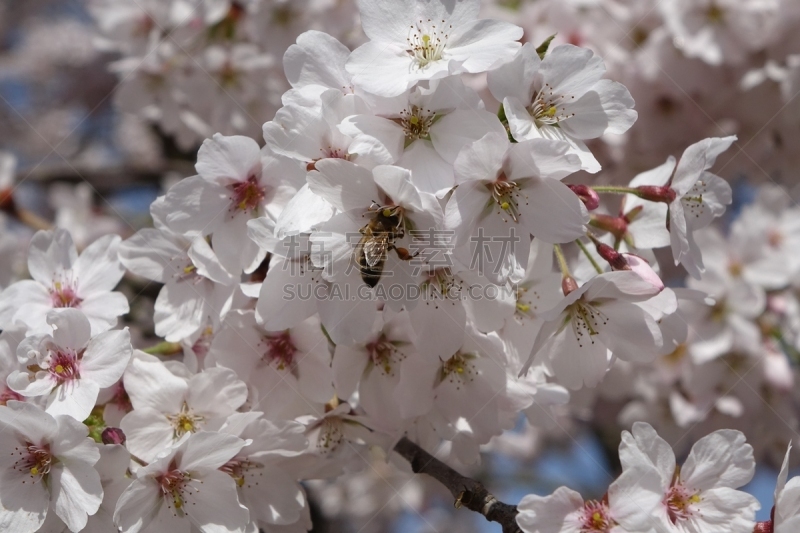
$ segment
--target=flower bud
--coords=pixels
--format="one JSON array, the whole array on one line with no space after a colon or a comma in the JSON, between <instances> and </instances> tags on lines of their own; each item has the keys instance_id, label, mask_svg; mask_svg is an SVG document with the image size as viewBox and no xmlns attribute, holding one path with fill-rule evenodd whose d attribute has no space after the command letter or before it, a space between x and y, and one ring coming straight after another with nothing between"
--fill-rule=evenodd
<instances>
[{"instance_id":1,"label":"flower bud","mask_svg":"<svg viewBox=\"0 0 800 533\"><path fill-rule=\"evenodd\" d=\"M12 188L9 188L0 190L0 211L2 211L12 215L16 215L16 205L14 201Z\"/></svg>"},{"instance_id":2,"label":"flower bud","mask_svg":"<svg viewBox=\"0 0 800 533\"><path fill-rule=\"evenodd\" d=\"M773 533L773 522L770 520L761 522L757 522L753 530L753 533Z\"/></svg>"},{"instance_id":3,"label":"flower bud","mask_svg":"<svg viewBox=\"0 0 800 533\"><path fill-rule=\"evenodd\" d=\"M618 239L623 239L627 233L628 227L628 221L623 217L616 217L604 214L592 214L589 224L594 227L604 230L611 234Z\"/></svg>"},{"instance_id":4,"label":"flower bud","mask_svg":"<svg viewBox=\"0 0 800 533\"><path fill-rule=\"evenodd\" d=\"M677 194L674 190L667 186L640 186L636 188L639 197L646 200L654 202L670 203L676 199Z\"/></svg>"},{"instance_id":5,"label":"flower bud","mask_svg":"<svg viewBox=\"0 0 800 533\"><path fill-rule=\"evenodd\" d=\"M599 208L600 200L598 193L591 188L585 185L581 185L569 184L568 186L581 200L589 211Z\"/></svg>"},{"instance_id":6,"label":"flower bud","mask_svg":"<svg viewBox=\"0 0 800 533\"><path fill-rule=\"evenodd\" d=\"M610 246L601 242L596 242L596 249L598 253L603 259L607 261L613 270L632 270L624 256L615 250Z\"/></svg>"},{"instance_id":7,"label":"flower bud","mask_svg":"<svg viewBox=\"0 0 800 533\"><path fill-rule=\"evenodd\" d=\"M562 290L564 295L566 296L572 292L578 289L578 286L576 280L570 276L566 276L562 278Z\"/></svg>"},{"instance_id":8,"label":"flower bud","mask_svg":"<svg viewBox=\"0 0 800 533\"><path fill-rule=\"evenodd\" d=\"M120 428L112 427L108 427L103 430L101 435L101 439L104 444L116 444L123 445L126 441L126 437L124 433Z\"/></svg>"}]
</instances>

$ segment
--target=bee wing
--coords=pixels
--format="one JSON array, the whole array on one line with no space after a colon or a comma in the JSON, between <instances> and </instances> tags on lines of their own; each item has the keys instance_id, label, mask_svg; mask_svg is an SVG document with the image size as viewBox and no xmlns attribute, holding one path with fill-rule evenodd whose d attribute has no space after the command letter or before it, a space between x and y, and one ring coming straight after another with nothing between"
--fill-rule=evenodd
<instances>
[{"instance_id":1,"label":"bee wing","mask_svg":"<svg viewBox=\"0 0 800 533\"><path fill-rule=\"evenodd\" d=\"M364 256L369 267L373 267L385 259L385 256L388 250L388 239L382 236L374 238L364 243Z\"/></svg>"}]
</instances>

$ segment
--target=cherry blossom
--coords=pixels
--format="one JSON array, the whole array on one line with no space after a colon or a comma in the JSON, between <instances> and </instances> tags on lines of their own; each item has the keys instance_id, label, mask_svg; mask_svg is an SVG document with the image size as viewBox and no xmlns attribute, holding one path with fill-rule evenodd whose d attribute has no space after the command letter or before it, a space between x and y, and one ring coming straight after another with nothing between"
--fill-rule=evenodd
<instances>
[{"instance_id":1,"label":"cherry blossom","mask_svg":"<svg viewBox=\"0 0 800 533\"><path fill-rule=\"evenodd\" d=\"M25 397L45 396L47 401L46 412L52 416L67 415L81 422L88 417L96 403L100 389L112 386L121 378L131 356L130 334L127 329L108 331L92 337L89 320L78 309L65 309L61 311L52 310L47 315L47 320L52 328L52 334L27 336L20 344L17 350L18 359L27 367L24 371L18 370L8 376L8 383L11 389Z\"/></svg>"},{"instance_id":2,"label":"cherry blossom","mask_svg":"<svg viewBox=\"0 0 800 533\"><path fill-rule=\"evenodd\" d=\"M245 271L250 272L256 268L263 258L256 244L247 237L246 227L248 220L262 216L277 219L284 204L291 198L302 183L302 169L290 161L267 154L262 154L257 144L250 138L239 136L226 137L217 135L205 142L198 153L197 176L183 180L171 188L166 195L163 208L167 211L166 224L179 233L197 232L202 235L212 234L212 245L221 263L231 272Z\"/></svg>"},{"instance_id":3,"label":"cherry blossom","mask_svg":"<svg viewBox=\"0 0 800 533\"><path fill-rule=\"evenodd\" d=\"M606 133L622 134L632 126L637 117L633 100L625 87L619 83L601 79L605 71L602 60L589 50L570 45L556 46L541 60L534 45L529 42L522 47L513 60L490 72L488 84L493 96L502 103L511 133L517 141L541 138L562 140L571 144L570 152L579 156L584 170L595 174L602 167L582 141L599 137Z\"/></svg>"},{"instance_id":4,"label":"cherry blossom","mask_svg":"<svg viewBox=\"0 0 800 533\"><path fill-rule=\"evenodd\" d=\"M190 376L182 364L174 366L172 371L164 364L145 354L136 354L124 376L125 388L129 395L133 410L124 417L120 424L127 437L126 447L136 456L146 461L151 460L174 445L178 445L191 435L205 428L219 426L244 403L247 397L247 386L238 379L233 371L223 368L211 368L201 373Z\"/></svg>"},{"instance_id":5,"label":"cherry blossom","mask_svg":"<svg viewBox=\"0 0 800 533\"><path fill-rule=\"evenodd\" d=\"M469 0L453 3L436 0L429 2L418 2L414 0L391 1L383 0L377 2L357 0L363 28L370 41L355 50L347 61L346 70L353 75L352 83L376 95L390 97L399 95L419 81L440 78L464 72L475 73L484 72L511 58L520 45L517 41L522 35L522 29L512 24L496 20L478 19L479 0Z\"/></svg>"},{"instance_id":6,"label":"cherry blossom","mask_svg":"<svg viewBox=\"0 0 800 533\"><path fill-rule=\"evenodd\" d=\"M654 358L654 352L664 343L661 332L652 316L634 303L654 297L660 290L634 272L622 271L600 274L567 295L555 306L541 315L544 321L523 371L535 363L544 364L552 370L558 382L570 388L593 387L599 383L609 366L611 356L634 361L646 361Z\"/></svg>"},{"instance_id":7,"label":"cherry blossom","mask_svg":"<svg viewBox=\"0 0 800 533\"><path fill-rule=\"evenodd\" d=\"M248 442L230 434L207 432L200 432L191 436L169 453L137 471L136 477L119 498L114 515L114 523L124 532L153 532L167 529L188 532L194 527L205 533L222 530L244 532L249 520L249 512L238 500L235 480L222 469Z\"/></svg>"},{"instance_id":8,"label":"cherry blossom","mask_svg":"<svg viewBox=\"0 0 800 533\"><path fill-rule=\"evenodd\" d=\"M8 530L23 533L37 531L50 513L55 514L73 531L79 531L85 527L89 516L97 512L103 498L103 491L99 476L93 467L100 457L97 447L87 436L87 428L67 415L51 416L32 404L10 400L5 406L0 406L0 448L3 457L0 474L0 521Z\"/></svg>"},{"instance_id":9,"label":"cherry blossom","mask_svg":"<svg viewBox=\"0 0 800 533\"><path fill-rule=\"evenodd\" d=\"M530 495L525 496L518 505L519 511L516 521L524 533L646 533L650 527L651 514L660 503L662 495L659 489L660 478L655 468L630 469L613 482L608 489L607 497L599 501L595 500L585 501L577 492L562 486L552 494L545 497Z\"/></svg>"},{"instance_id":10,"label":"cherry blossom","mask_svg":"<svg viewBox=\"0 0 800 533\"><path fill-rule=\"evenodd\" d=\"M115 326L119 316L128 312L129 306L126 297L118 292L112 292L124 274L124 270L117 257L120 240L118 236L107 235L94 242L79 255L68 232L60 229L53 231L40 231L32 238L28 258L28 268L33 279L20 281L12 285L0 295L0 326L4 329L11 328L16 321L28 326L28 333L46 333L50 330L45 318L50 309L75 308L81 310L90 322L92 334L98 334Z\"/></svg>"},{"instance_id":11,"label":"cherry blossom","mask_svg":"<svg viewBox=\"0 0 800 533\"><path fill-rule=\"evenodd\" d=\"M735 533L753 532L755 511L761 507L753 496L735 489L749 482L754 473L755 465L751 446L745 443L744 434L733 430L719 430L697 441L680 469L676 469L675 456L668 443L656 434L652 427L645 423L635 423L631 432L623 432L620 448L620 458L625 472L632 472L643 466L654 466L660 475L663 499L652 515L652 527L672 532L725 530Z\"/></svg>"},{"instance_id":12,"label":"cherry blossom","mask_svg":"<svg viewBox=\"0 0 800 533\"><path fill-rule=\"evenodd\" d=\"M517 269L526 264L531 236L553 243L572 241L582 234L584 224L588 222L587 211L576 195L559 180L579 169L577 156L567 154L569 147L565 142L540 139L511 144L505 135L491 133L463 149L455 163L457 187L448 201L445 212L445 227L455 233L455 245L462 248L460 258L462 263L497 282L503 282ZM475 258L488 262L476 265Z\"/></svg>"}]
</instances>

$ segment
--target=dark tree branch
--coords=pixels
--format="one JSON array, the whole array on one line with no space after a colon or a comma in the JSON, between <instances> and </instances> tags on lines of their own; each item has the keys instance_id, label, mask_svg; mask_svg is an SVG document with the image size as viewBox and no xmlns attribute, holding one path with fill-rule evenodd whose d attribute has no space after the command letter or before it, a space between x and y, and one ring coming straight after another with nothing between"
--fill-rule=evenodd
<instances>
[{"instance_id":1,"label":"dark tree branch","mask_svg":"<svg viewBox=\"0 0 800 533\"><path fill-rule=\"evenodd\" d=\"M519 533L519 528L516 523L517 507L498 501L481 483L473 479L463 476L424 450L418 445L404 437L395 445L394 450L409 462L414 472L420 474L427 474L443 484L451 493L456 500L456 507L464 507L481 514L489 521L500 523L503 533Z\"/></svg>"}]
</instances>

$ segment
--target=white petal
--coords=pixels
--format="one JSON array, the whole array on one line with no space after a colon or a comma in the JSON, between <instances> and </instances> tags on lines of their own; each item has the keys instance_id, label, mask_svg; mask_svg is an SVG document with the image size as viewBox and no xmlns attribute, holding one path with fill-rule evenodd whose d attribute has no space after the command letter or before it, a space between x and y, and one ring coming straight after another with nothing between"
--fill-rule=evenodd
<instances>
[{"instance_id":1,"label":"white petal","mask_svg":"<svg viewBox=\"0 0 800 533\"><path fill-rule=\"evenodd\" d=\"M224 136L216 133L211 140L206 138L198 152L196 168L199 174L203 177L218 180L229 180L244 181L250 176L261 177L261 153L258 145L252 138L243 136Z\"/></svg>"},{"instance_id":2,"label":"white petal","mask_svg":"<svg viewBox=\"0 0 800 533\"><path fill-rule=\"evenodd\" d=\"M459 154L454 163L457 183L461 184L471 181L477 181L492 182L496 180L503 166L505 156L510 144L505 134L489 133L478 140L465 146Z\"/></svg>"},{"instance_id":3,"label":"white petal","mask_svg":"<svg viewBox=\"0 0 800 533\"><path fill-rule=\"evenodd\" d=\"M355 86L375 95L386 97L400 96L410 86L409 73L412 69L412 57L398 44L371 41L360 46L352 52L346 64L346 71L352 75L352 82Z\"/></svg>"},{"instance_id":4,"label":"white petal","mask_svg":"<svg viewBox=\"0 0 800 533\"><path fill-rule=\"evenodd\" d=\"M71 269L73 264L77 261L77 252L71 236L65 229L57 229L50 231L39 231L32 237L28 255L28 269L33 279L48 286L52 283L54 276L60 272Z\"/></svg>"},{"instance_id":5,"label":"white petal","mask_svg":"<svg viewBox=\"0 0 800 533\"><path fill-rule=\"evenodd\" d=\"M480 139L489 133L496 133L500 135L506 135L506 130L496 115L484 110L457 110L446 115L431 127L430 134L434 147L444 160L450 163L454 162L458 156L462 148L475 141Z\"/></svg>"},{"instance_id":6,"label":"white petal","mask_svg":"<svg viewBox=\"0 0 800 533\"><path fill-rule=\"evenodd\" d=\"M585 226L588 222L588 212L578 197L565 185L559 181L552 179L540 179L532 178L527 180L522 192L524 196L519 199L517 204L520 212L520 220L524 227L535 237L552 244L570 242L585 234Z\"/></svg>"},{"instance_id":7,"label":"white petal","mask_svg":"<svg viewBox=\"0 0 800 533\"><path fill-rule=\"evenodd\" d=\"M85 527L89 515L96 513L102 501L103 492L99 475L93 467L79 463L55 467L50 473L54 503L54 509L56 513L72 531L79 531Z\"/></svg>"},{"instance_id":8,"label":"white petal","mask_svg":"<svg viewBox=\"0 0 800 533\"><path fill-rule=\"evenodd\" d=\"M243 532L249 521L249 514L248 509L240 505L234 480L226 474L217 470L204 473L202 484L194 480L189 482L186 500L186 507L192 510L187 513L188 519L204 533L222 533Z\"/></svg>"},{"instance_id":9,"label":"white petal","mask_svg":"<svg viewBox=\"0 0 800 533\"><path fill-rule=\"evenodd\" d=\"M91 327L88 319L81 310L70 308L65 308L61 309L54 309L48 313L47 318L48 323L53 327L53 338L58 346L78 350L82 349L89 341L91 334Z\"/></svg>"},{"instance_id":10,"label":"white petal","mask_svg":"<svg viewBox=\"0 0 800 533\"><path fill-rule=\"evenodd\" d=\"M239 379L231 369L217 367L207 369L203 372L192 376L189 381L189 389L186 398L187 404L196 412L210 418L216 416L227 416L240 407L247 400L247 385Z\"/></svg>"},{"instance_id":11,"label":"white petal","mask_svg":"<svg viewBox=\"0 0 800 533\"><path fill-rule=\"evenodd\" d=\"M442 195L454 186L455 179L452 165L443 160L433 146L431 141L424 139L418 139L409 146L398 161L396 165L410 170L412 182L420 191L438 195Z\"/></svg>"},{"instance_id":12,"label":"white petal","mask_svg":"<svg viewBox=\"0 0 800 533\"><path fill-rule=\"evenodd\" d=\"M220 433L202 431L192 435L186 442L184 451L179 460L179 469L190 472L199 469L206 469L215 470L221 467L236 455L247 442L233 435Z\"/></svg>"},{"instance_id":13,"label":"white petal","mask_svg":"<svg viewBox=\"0 0 800 533\"><path fill-rule=\"evenodd\" d=\"M81 364L81 378L89 379L96 383L103 388L112 386L119 380L127 367L132 354L129 330L125 329L106 332L95 337L90 341L85 351Z\"/></svg>"},{"instance_id":14,"label":"white petal","mask_svg":"<svg viewBox=\"0 0 800 533\"><path fill-rule=\"evenodd\" d=\"M723 138L707 138L688 147L684 152L676 169L671 188L677 192L679 196L686 194L701 176L703 172L711 168L719 155L725 151L738 139L734 135Z\"/></svg>"},{"instance_id":15,"label":"white petal","mask_svg":"<svg viewBox=\"0 0 800 533\"><path fill-rule=\"evenodd\" d=\"M119 425L127 437L126 446L130 452L145 461L151 460L168 449L173 443L174 428L164 414L149 408L133 410L123 418Z\"/></svg>"},{"instance_id":16,"label":"white petal","mask_svg":"<svg viewBox=\"0 0 800 533\"><path fill-rule=\"evenodd\" d=\"M91 413L99 394L99 387L95 382L81 378L61 385L53 389L48 398L46 411L53 416L63 415L70 416L78 420L85 420Z\"/></svg>"},{"instance_id":17,"label":"white petal","mask_svg":"<svg viewBox=\"0 0 800 533\"><path fill-rule=\"evenodd\" d=\"M489 72L487 76L488 87L495 99L501 102L508 97L514 98L521 102L531 102L533 98L533 87L534 77L540 66L541 60L532 43L528 42L523 45L512 60Z\"/></svg>"},{"instance_id":18,"label":"white petal","mask_svg":"<svg viewBox=\"0 0 800 533\"><path fill-rule=\"evenodd\" d=\"M704 437L695 443L681 470L681 478L684 484L695 489L702 490L718 487L724 487L737 488L746 484L752 479L755 471L755 465L752 446L746 443L746 438L741 432L733 430L719 430Z\"/></svg>"},{"instance_id":19,"label":"white petal","mask_svg":"<svg viewBox=\"0 0 800 533\"><path fill-rule=\"evenodd\" d=\"M317 171L308 174L308 183L311 191L326 200L339 210L344 211L368 208L372 202L380 202L378 191L371 171L344 160L334 159L327 159L317 162Z\"/></svg>"},{"instance_id":20,"label":"white petal","mask_svg":"<svg viewBox=\"0 0 800 533\"><path fill-rule=\"evenodd\" d=\"M80 255L74 265L74 272L77 278L79 294L86 296L95 292L111 291L119 282L124 274L124 269L118 259L118 248L121 241L121 237L114 235L107 235L98 239L88 246Z\"/></svg>"},{"instance_id":21,"label":"white petal","mask_svg":"<svg viewBox=\"0 0 800 533\"><path fill-rule=\"evenodd\" d=\"M120 259L127 269L136 274L155 281L164 282L175 274L170 264L176 258L185 257L190 242L182 236L150 228L146 228L139 231L133 236L121 243L119 247L119 255Z\"/></svg>"},{"instance_id":22,"label":"white petal","mask_svg":"<svg viewBox=\"0 0 800 533\"><path fill-rule=\"evenodd\" d=\"M475 73L487 71L513 58L516 52L520 49L521 45L518 41L523 35L523 29L509 22L487 19L478 19L459 29L459 34L455 38L448 42L448 49L449 57L457 61L464 61L461 67L465 72Z\"/></svg>"},{"instance_id":23,"label":"white petal","mask_svg":"<svg viewBox=\"0 0 800 533\"><path fill-rule=\"evenodd\" d=\"M304 87L310 85L318 85L329 88L342 89L349 86L349 77L344 69L344 65L350 53L349 49L332 36L321 31L309 30L298 36L295 44L289 47L284 55L283 62L285 74L292 87Z\"/></svg>"},{"instance_id":24,"label":"white petal","mask_svg":"<svg viewBox=\"0 0 800 533\"><path fill-rule=\"evenodd\" d=\"M188 387L186 380L178 377L171 372L160 361L146 361L136 356L131 362L124 376L124 384L130 398L132 405L135 410L146 408L161 410L166 413L175 413L179 411L183 403Z\"/></svg>"},{"instance_id":25,"label":"white petal","mask_svg":"<svg viewBox=\"0 0 800 533\"><path fill-rule=\"evenodd\" d=\"M525 533L565 533L570 530L565 528L565 520L568 515L582 508L584 503L580 494L566 487L560 487L552 494L548 496L525 495L517 506L519 513L516 518L516 522Z\"/></svg>"},{"instance_id":26,"label":"white petal","mask_svg":"<svg viewBox=\"0 0 800 533\"><path fill-rule=\"evenodd\" d=\"M661 478L662 487L665 491L671 483L675 471L676 463L674 452L668 443L662 438L657 433L650 425L644 422L635 422L630 432L623 431L619 451L620 460L624 470L635 469L643 465L654 465Z\"/></svg>"},{"instance_id":27,"label":"white petal","mask_svg":"<svg viewBox=\"0 0 800 533\"><path fill-rule=\"evenodd\" d=\"M162 504L162 498L160 488L157 482L151 476L134 480L122 494L118 500L114 514L114 523L120 527L123 533L137 533L148 527L155 517Z\"/></svg>"}]
</instances>

